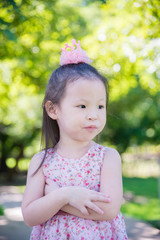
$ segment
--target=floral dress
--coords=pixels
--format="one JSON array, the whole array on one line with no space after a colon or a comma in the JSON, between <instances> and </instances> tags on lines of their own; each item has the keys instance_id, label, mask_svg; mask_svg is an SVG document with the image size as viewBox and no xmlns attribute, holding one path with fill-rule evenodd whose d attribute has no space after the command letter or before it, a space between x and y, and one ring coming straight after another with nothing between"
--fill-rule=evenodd
<instances>
[{"instance_id":1,"label":"floral dress","mask_svg":"<svg viewBox=\"0 0 160 240\"><path fill-rule=\"evenodd\" d=\"M123 240L128 239L127 237L125 225L123 217L120 212L113 220L108 221L104 221L90 220L78 217L68 214L62 214L59 212L54 216L46 222L38 226L34 226L31 235L30 240ZM103 163L104 155L107 147L102 146L96 143L88 151L84 156L79 159L70 159L62 157L56 152L54 152L54 149L49 149L47 153L45 161L43 167L44 177L56 182L60 187L69 186L79 186L87 188L96 191L100 191L100 178L101 170ZM42 158L44 153L42 152Z\"/></svg>"}]
</instances>

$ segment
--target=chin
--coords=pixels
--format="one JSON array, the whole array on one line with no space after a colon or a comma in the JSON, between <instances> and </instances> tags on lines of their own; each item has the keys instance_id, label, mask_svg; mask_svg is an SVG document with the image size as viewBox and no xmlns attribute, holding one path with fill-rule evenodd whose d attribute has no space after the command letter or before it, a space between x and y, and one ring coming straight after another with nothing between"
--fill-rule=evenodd
<instances>
[{"instance_id":1,"label":"chin","mask_svg":"<svg viewBox=\"0 0 160 240\"><path fill-rule=\"evenodd\" d=\"M90 142L91 141L97 136L97 134L91 137L87 137L89 138L86 137L85 139L84 137L82 141Z\"/></svg>"}]
</instances>

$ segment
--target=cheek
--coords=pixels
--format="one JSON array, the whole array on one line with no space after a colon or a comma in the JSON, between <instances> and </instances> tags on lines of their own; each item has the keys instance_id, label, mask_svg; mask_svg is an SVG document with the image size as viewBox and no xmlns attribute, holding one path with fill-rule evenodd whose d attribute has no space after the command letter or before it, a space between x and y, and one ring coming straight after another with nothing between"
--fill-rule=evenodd
<instances>
[{"instance_id":1,"label":"cheek","mask_svg":"<svg viewBox=\"0 0 160 240\"><path fill-rule=\"evenodd\" d=\"M103 130L106 124L106 114L103 114L103 115L101 119L101 132Z\"/></svg>"},{"instance_id":2,"label":"cheek","mask_svg":"<svg viewBox=\"0 0 160 240\"><path fill-rule=\"evenodd\" d=\"M101 117L101 123L102 129L103 129L106 123L106 114L103 114Z\"/></svg>"},{"instance_id":3,"label":"cheek","mask_svg":"<svg viewBox=\"0 0 160 240\"><path fill-rule=\"evenodd\" d=\"M104 111L100 114L102 115L100 116L102 121L106 121L106 111Z\"/></svg>"}]
</instances>

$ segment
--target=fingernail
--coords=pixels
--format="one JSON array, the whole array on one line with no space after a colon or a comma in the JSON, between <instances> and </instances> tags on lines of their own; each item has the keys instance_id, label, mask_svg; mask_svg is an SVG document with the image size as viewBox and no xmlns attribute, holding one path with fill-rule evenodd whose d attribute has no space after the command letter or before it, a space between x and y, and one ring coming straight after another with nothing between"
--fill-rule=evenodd
<instances>
[{"instance_id":1,"label":"fingernail","mask_svg":"<svg viewBox=\"0 0 160 240\"><path fill-rule=\"evenodd\" d=\"M102 210L100 214L103 215L104 213Z\"/></svg>"},{"instance_id":2,"label":"fingernail","mask_svg":"<svg viewBox=\"0 0 160 240\"><path fill-rule=\"evenodd\" d=\"M112 199L108 196L106 196L107 199Z\"/></svg>"},{"instance_id":3,"label":"fingernail","mask_svg":"<svg viewBox=\"0 0 160 240\"><path fill-rule=\"evenodd\" d=\"M111 202L111 199L110 198L106 198L107 203L108 202Z\"/></svg>"}]
</instances>

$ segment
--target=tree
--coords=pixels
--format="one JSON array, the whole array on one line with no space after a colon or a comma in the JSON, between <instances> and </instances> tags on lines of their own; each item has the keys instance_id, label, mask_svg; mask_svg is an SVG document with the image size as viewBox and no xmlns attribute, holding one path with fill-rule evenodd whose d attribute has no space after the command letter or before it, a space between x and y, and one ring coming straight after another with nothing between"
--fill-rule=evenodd
<instances>
[{"instance_id":1,"label":"tree","mask_svg":"<svg viewBox=\"0 0 160 240\"><path fill-rule=\"evenodd\" d=\"M121 0L117 1L112 0L102 6L101 12L103 16L99 24L91 35L86 37L85 39L90 47L89 50L90 54L95 60L94 65L101 70L108 79L110 87L110 101L108 111L108 123L101 137L101 140L109 142L117 147L120 152L124 152L129 145L139 145L146 142L156 144L160 141L159 103L160 75L160 35L159 31L160 25L160 14L159 1L125 1Z\"/></svg>"},{"instance_id":2,"label":"tree","mask_svg":"<svg viewBox=\"0 0 160 240\"><path fill-rule=\"evenodd\" d=\"M101 136L101 140L109 142L116 145L121 152L125 150L130 144L142 144L146 141L155 143L159 142L159 134L160 128L159 119L159 83L160 79L159 48L159 28L160 12L158 0L130 1L119 0L105 1L90 1L80 0L76 1L70 0L66 2L62 0L46 1L29 0L25 1L15 0L5 0L0 3L0 25L1 29L0 34L1 49L0 76L0 96L1 102L0 117L0 148L1 152L0 159L0 171L7 170L6 159L13 156L17 161L23 157L30 157L40 148L38 140L40 136L41 122L41 105L46 84L51 73L59 64L60 48L64 46L65 42L71 42L72 38L81 40L82 46L93 60L93 65L99 69L108 78L110 87L110 99L108 119L108 125Z\"/></svg>"},{"instance_id":3,"label":"tree","mask_svg":"<svg viewBox=\"0 0 160 240\"><path fill-rule=\"evenodd\" d=\"M1 158L0 171L4 171L8 169L6 165L6 159L13 156L17 161L24 156L31 157L34 152L38 151L40 147L36 140L40 135L42 113L41 112L41 105L46 85L50 74L59 65L60 49L64 44L64 41L69 41L73 38L81 39L86 34L90 32L91 28L87 23L82 11L81 1L76 2L76 8L73 0L66 3L62 1L35 1L25 1L14 0L10 1L2 1L0 4L1 9L0 16L1 27L0 40L2 42L1 53L0 71L1 75L1 90L0 95L1 99L0 122L0 132L1 142L0 146L1 152L0 160ZM29 152L27 146L33 146Z\"/></svg>"}]
</instances>

